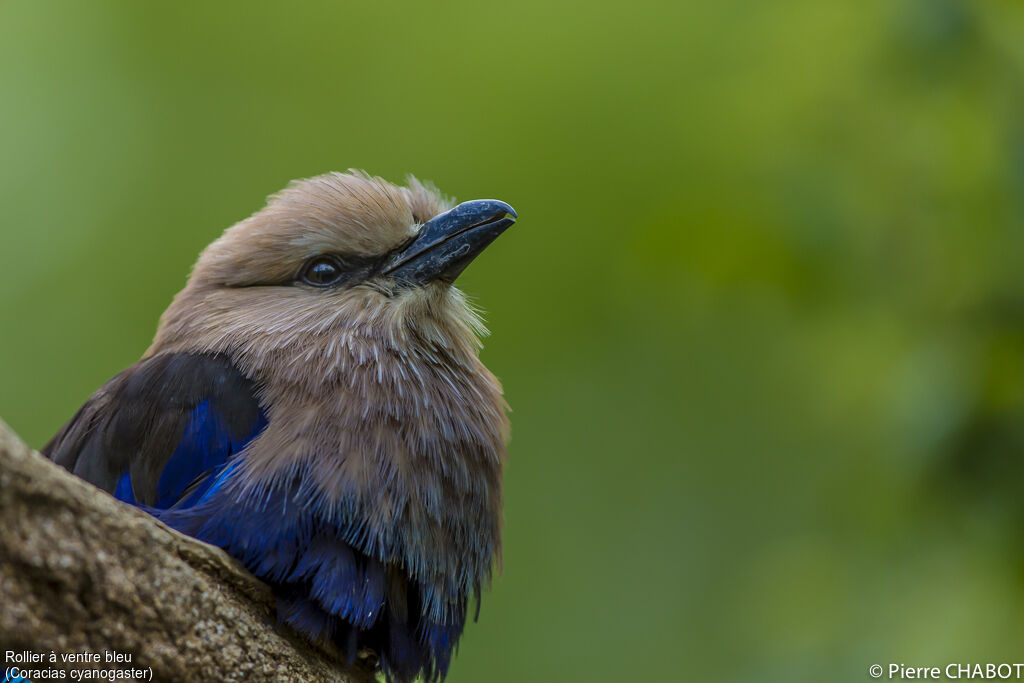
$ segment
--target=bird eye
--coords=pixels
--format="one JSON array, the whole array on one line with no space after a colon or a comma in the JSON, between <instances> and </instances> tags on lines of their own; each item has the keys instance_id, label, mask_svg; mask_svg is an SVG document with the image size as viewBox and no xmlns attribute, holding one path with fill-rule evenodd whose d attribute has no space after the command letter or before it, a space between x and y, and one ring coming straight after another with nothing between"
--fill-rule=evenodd
<instances>
[{"instance_id":1,"label":"bird eye","mask_svg":"<svg viewBox=\"0 0 1024 683\"><path fill-rule=\"evenodd\" d=\"M338 282L342 277L344 273L338 261L331 257L321 256L313 259L307 263L301 274L302 280L308 284L318 287L324 287L332 285Z\"/></svg>"}]
</instances>

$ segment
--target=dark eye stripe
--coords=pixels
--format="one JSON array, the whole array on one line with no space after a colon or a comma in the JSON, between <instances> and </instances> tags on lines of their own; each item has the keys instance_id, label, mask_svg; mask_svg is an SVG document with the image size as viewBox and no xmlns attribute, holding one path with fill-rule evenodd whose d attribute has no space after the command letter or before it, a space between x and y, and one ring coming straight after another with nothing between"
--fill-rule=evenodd
<instances>
[{"instance_id":1,"label":"dark eye stripe","mask_svg":"<svg viewBox=\"0 0 1024 683\"><path fill-rule=\"evenodd\" d=\"M388 254L380 256L343 255L327 253L312 257L304 264L293 282L320 288L336 287L342 285L352 286L369 281L377 273Z\"/></svg>"}]
</instances>

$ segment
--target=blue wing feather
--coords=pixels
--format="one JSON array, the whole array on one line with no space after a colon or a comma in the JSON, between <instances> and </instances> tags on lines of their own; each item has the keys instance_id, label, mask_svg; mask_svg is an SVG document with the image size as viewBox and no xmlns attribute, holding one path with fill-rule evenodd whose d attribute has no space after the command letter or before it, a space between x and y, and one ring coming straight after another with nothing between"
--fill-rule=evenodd
<instances>
[{"instance_id":1,"label":"blue wing feather","mask_svg":"<svg viewBox=\"0 0 1024 683\"><path fill-rule=\"evenodd\" d=\"M211 488L222 482L231 457L240 452L251 439L258 435L267 424L266 416L260 412L246 435L233 435L226 419L218 413L214 404L209 398L199 403L192 411L182 436L160 474L157 483L157 497L153 504L145 507L160 510L176 507L189 507L201 500L211 492ZM116 498L130 504L139 505L133 492L130 471L126 471L118 480L114 493Z\"/></svg>"}]
</instances>

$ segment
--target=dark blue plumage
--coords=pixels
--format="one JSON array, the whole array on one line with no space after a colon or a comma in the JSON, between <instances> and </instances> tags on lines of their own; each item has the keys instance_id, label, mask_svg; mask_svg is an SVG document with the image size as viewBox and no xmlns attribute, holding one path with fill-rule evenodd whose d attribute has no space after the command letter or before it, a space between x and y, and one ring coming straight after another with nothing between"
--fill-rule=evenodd
<instances>
[{"instance_id":1,"label":"dark blue plumage","mask_svg":"<svg viewBox=\"0 0 1024 683\"><path fill-rule=\"evenodd\" d=\"M231 456L242 451L245 445L267 425L265 414L260 410L249 428L233 436L225 425L226 419L217 413L218 409L207 397L192 410L183 434L175 446L171 456L161 471L157 483L157 498L149 507L162 510L172 507L188 508L201 499L224 471ZM126 471L118 481L113 495L126 503L137 504L133 491L130 473Z\"/></svg>"},{"instance_id":2,"label":"dark blue plumage","mask_svg":"<svg viewBox=\"0 0 1024 683\"><path fill-rule=\"evenodd\" d=\"M487 581L500 548L501 474L508 425L499 383L477 359L481 323L452 282L473 257L513 222L509 205L491 200L465 203L445 213L440 198L414 181L407 189L360 175L331 174L300 183L274 198L264 210L230 229L203 253L187 285L164 315L156 339L144 358L100 388L42 450L56 463L182 532L226 550L275 591L278 619L313 640L334 644L351 661L364 650L372 650L389 680L407 683L419 676L430 682L445 677L465 624L468 603Z\"/></svg>"}]
</instances>

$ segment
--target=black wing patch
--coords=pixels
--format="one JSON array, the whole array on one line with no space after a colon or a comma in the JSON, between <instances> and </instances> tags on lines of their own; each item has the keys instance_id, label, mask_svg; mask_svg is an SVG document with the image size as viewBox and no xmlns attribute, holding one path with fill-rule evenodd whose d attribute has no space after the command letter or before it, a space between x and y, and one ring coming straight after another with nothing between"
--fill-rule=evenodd
<instances>
[{"instance_id":1,"label":"black wing patch","mask_svg":"<svg viewBox=\"0 0 1024 683\"><path fill-rule=\"evenodd\" d=\"M177 353L159 355L140 361L111 379L91 397L42 450L45 455L68 470L126 502L162 509L188 505L201 497L224 465L268 424L257 398L257 386L222 355Z\"/></svg>"}]
</instances>

